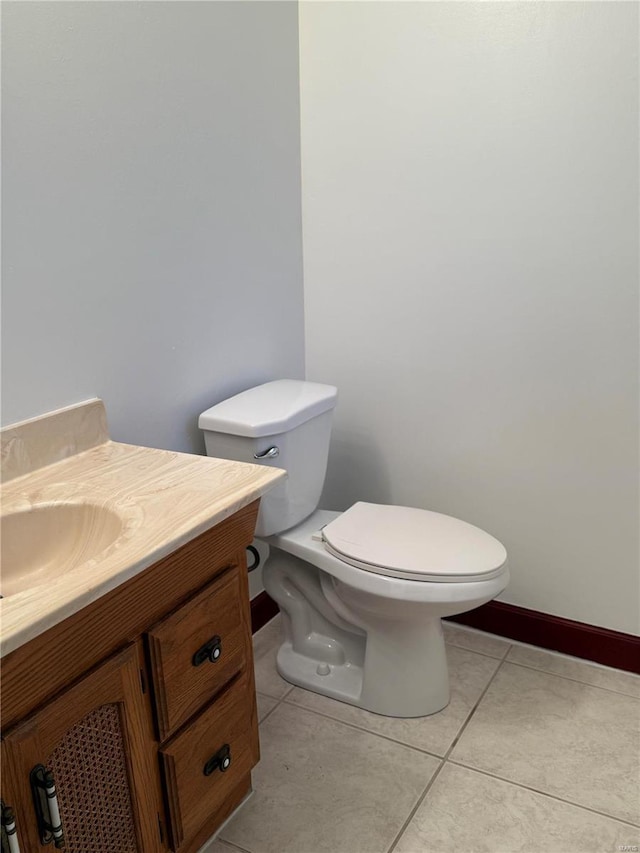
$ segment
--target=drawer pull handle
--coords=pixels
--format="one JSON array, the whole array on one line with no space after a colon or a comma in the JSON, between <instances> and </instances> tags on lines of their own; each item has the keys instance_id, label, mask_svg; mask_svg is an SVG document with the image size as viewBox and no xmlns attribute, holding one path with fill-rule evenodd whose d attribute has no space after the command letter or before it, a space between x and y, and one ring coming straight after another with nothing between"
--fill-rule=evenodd
<instances>
[{"instance_id":1,"label":"drawer pull handle","mask_svg":"<svg viewBox=\"0 0 640 853\"><path fill-rule=\"evenodd\" d=\"M225 744L207 761L204 767L203 772L205 776L210 776L217 768L223 773L228 769L231 763L231 754L229 744Z\"/></svg>"},{"instance_id":2,"label":"drawer pull handle","mask_svg":"<svg viewBox=\"0 0 640 853\"><path fill-rule=\"evenodd\" d=\"M192 664L195 668L208 660L213 663L217 662L220 658L222 653L221 640L220 636L216 635L195 652L192 658Z\"/></svg>"}]
</instances>

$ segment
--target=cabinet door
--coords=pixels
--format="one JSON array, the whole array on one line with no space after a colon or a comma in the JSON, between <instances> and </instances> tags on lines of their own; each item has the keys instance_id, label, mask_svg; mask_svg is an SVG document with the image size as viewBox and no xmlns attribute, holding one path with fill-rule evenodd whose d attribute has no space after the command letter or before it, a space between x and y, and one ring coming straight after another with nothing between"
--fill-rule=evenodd
<instances>
[{"instance_id":1,"label":"cabinet door","mask_svg":"<svg viewBox=\"0 0 640 853\"><path fill-rule=\"evenodd\" d=\"M155 853L166 849L162 842L159 821L159 780L154 758L155 750L148 707L141 678L142 659L140 646L130 645L94 670L58 697L11 730L3 740L3 756L8 762L16 802L21 848L26 851L51 850L53 845L41 846L31 791L30 773L34 766L42 765L53 773L65 844L66 853Z\"/></svg>"}]
</instances>

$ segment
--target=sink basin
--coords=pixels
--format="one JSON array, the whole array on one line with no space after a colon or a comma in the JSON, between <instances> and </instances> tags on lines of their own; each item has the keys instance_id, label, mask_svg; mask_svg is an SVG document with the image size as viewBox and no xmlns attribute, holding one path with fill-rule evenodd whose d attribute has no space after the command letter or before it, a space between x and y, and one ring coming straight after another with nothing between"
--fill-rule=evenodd
<instances>
[{"instance_id":1,"label":"sink basin","mask_svg":"<svg viewBox=\"0 0 640 853\"><path fill-rule=\"evenodd\" d=\"M4 598L49 581L53 582L70 570L99 555L120 536L124 526L121 518L114 512L103 505L88 503L57 503L36 505L29 509L6 514L0 520L1 577L0 590Z\"/></svg>"}]
</instances>

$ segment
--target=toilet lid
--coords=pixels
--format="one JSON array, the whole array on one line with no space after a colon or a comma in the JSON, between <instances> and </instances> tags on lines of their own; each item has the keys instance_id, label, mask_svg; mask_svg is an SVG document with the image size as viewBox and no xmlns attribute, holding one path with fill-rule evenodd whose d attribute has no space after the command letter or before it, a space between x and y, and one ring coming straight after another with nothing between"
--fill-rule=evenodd
<instances>
[{"instance_id":1,"label":"toilet lid","mask_svg":"<svg viewBox=\"0 0 640 853\"><path fill-rule=\"evenodd\" d=\"M491 535L473 525L450 516L416 508L382 505L358 502L323 528L322 532L325 549L345 562L371 572L394 577L435 582L464 582L489 579L501 574L507 558L505 547Z\"/></svg>"}]
</instances>

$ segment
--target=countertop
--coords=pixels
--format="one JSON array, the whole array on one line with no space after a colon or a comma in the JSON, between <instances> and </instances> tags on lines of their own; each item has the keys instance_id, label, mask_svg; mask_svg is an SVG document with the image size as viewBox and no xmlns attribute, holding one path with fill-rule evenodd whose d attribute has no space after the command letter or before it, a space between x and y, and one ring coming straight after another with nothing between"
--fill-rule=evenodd
<instances>
[{"instance_id":1,"label":"countertop","mask_svg":"<svg viewBox=\"0 0 640 853\"><path fill-rule=\"evenodd\" d=\"M136 446L107 441L4 483L0 492L3 515L43 503L91 501L115 510L124 519L124 529L118 539L99 555L51 582L43 575L41 583L0 600L0 650L2 657L68 617L261 496L287 475L282 469Z\"/></svg>"}]
</instances>

